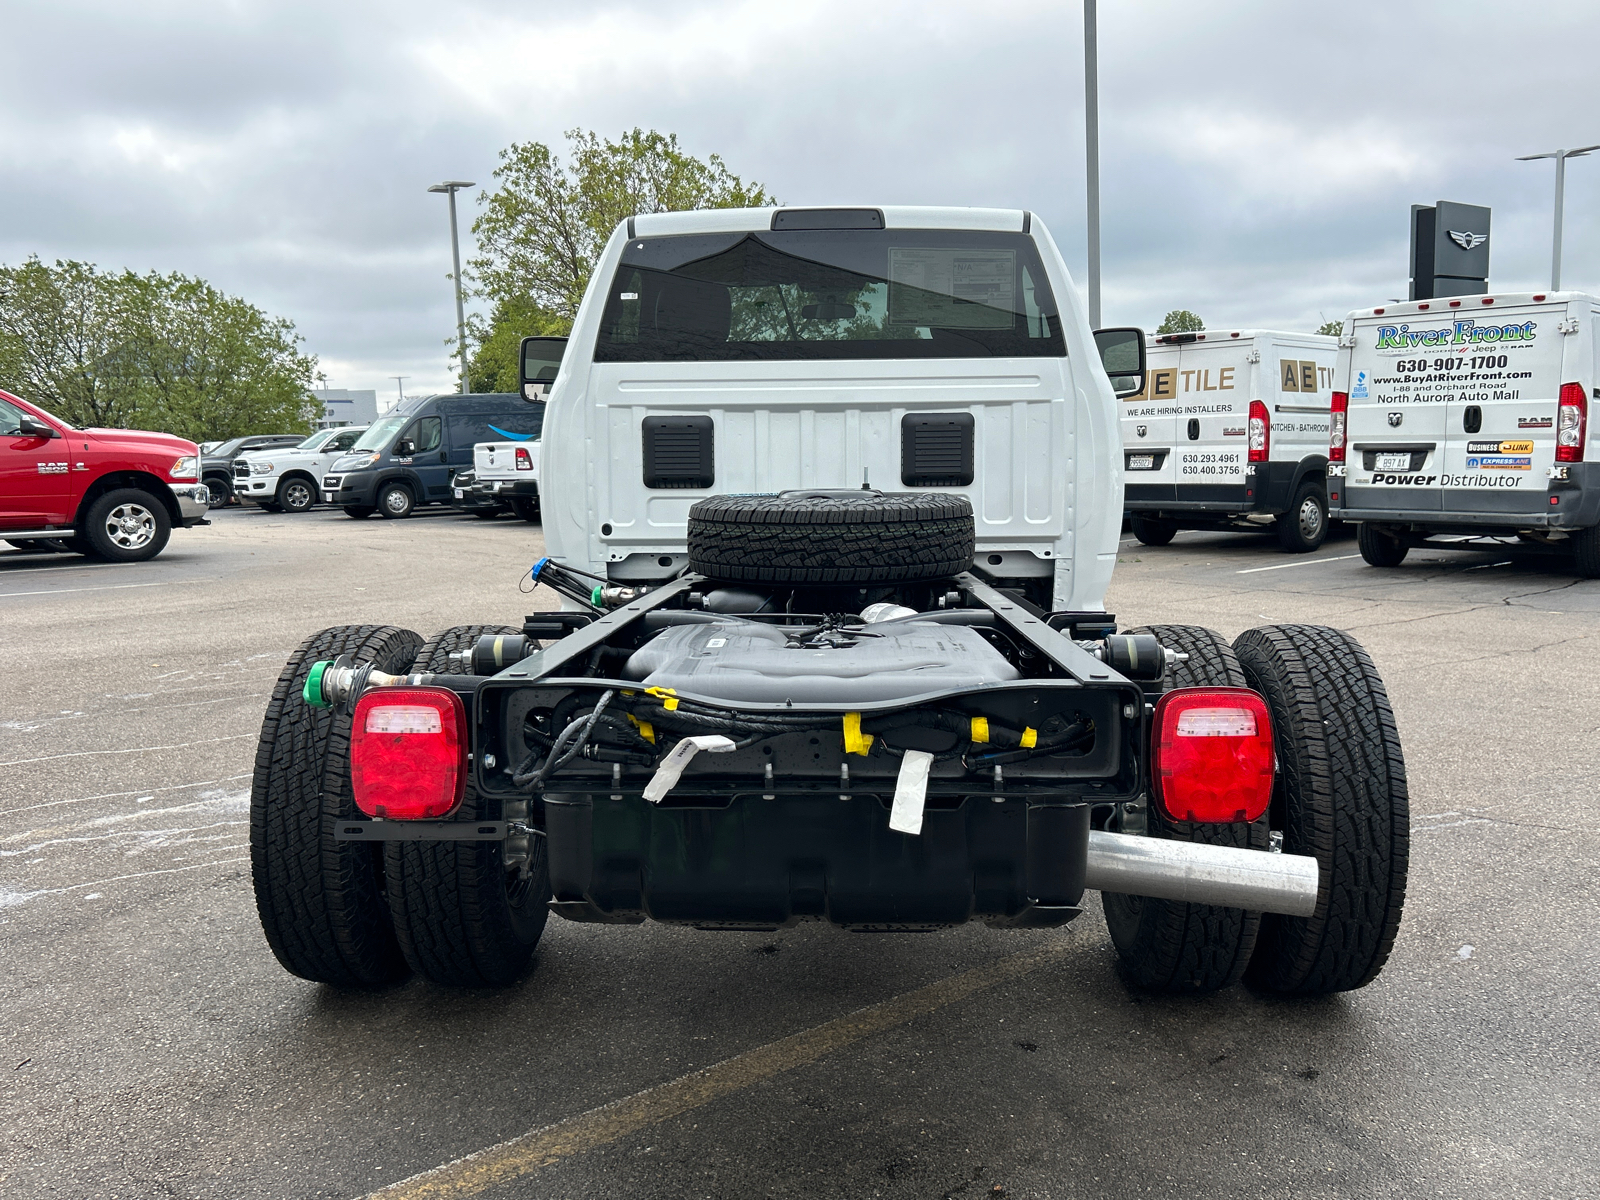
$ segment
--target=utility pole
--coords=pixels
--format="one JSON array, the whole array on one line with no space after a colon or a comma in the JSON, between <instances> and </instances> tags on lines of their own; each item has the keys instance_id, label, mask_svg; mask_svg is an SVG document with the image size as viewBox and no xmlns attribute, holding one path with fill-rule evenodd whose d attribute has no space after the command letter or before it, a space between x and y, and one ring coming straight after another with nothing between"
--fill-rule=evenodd
<instances>
[{"instance_id":1,"label":"utility pole","mask_svg":"<svg viewBox=\"0 0 1600 1200\"><path fill-rule=\"evenodd\" d=\"M1087 269L1089 320L1092 329L1100 327L1101 319L1100 204L1099 189L1098 112L1096 0L1083 0L1084 35L1087 210Z\"/></svg>"},{"instance_id":2,"label":"utility pole","mask_svg":"<svg viewBox=\"0 0 1600 1200\"><path fill-rule=\"evenodd\" d=\"M460 363L460 393L465 394L469 391L468 370L463 301L455 194L458 190L475 186L473 182L459 181L446 181L427 188L430 193L444 193L448 195L456 306Z\"/></svg>"},{"instance_id":3,"label":"utility pole","mask_svg":"<svg viewBox=\"0 0 1600 1200\"><path fill-rule=\"evenodd\" d=\"M1568 158L1587 156L1590 152L1600 148L1600 143L1571 150L1561 150L1519 157L1517 161L1531 161L1549 158L1554 159L1556 168L1555 183L1551 280L1550 291L1560 291L1563 216L1564 208L1564 181L1565 163Z\"/></svg>"}]
</instances>

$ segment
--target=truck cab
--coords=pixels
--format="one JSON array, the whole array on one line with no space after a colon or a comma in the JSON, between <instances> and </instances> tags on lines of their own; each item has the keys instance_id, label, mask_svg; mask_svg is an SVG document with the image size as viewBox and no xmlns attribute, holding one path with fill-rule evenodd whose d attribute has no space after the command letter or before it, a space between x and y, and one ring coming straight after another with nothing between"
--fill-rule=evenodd
<instances>
[{"instance_id":1,"label":"truck cab","mask_svg":"<svg viewBox=\"0 0 1600 1200\"><path fill-rule=\"evenodd\" d=\"M173 529L207 524L208 493L200 479L200 455L195 443L162 433L120 429L81 428L15 395L0 390L0 537L21 549L70 550L118 562L144 561L162 552Z\"/></svg>"}]
</instances>

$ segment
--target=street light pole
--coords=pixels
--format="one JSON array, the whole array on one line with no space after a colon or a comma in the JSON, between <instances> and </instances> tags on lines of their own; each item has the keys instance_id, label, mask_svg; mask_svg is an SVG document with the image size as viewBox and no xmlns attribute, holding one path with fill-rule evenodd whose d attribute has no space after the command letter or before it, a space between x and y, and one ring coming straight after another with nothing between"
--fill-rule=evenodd
<instances>
[{"instance_id":1,"label":"street light pole","mask_svg":"<svg viewBox=\"0 0 1600 1200\"><path fill-rule=\"evenodd\" d=\"M1587 156L1591 152L1600 148L1600 143L1571 150L1561 150L1519 157L1517 161L1531 161L1549 158L1556 161L1551 280L1550 291L1560 291L1563 216L1564 212L1564 185L1565 163L1568 158Z\"/></svg>"},{"instance_id":2,"label":"street light pole","mask_svg":"<svg viewBox=\"0 0 1600 1200\"><path fill-rule=\"evenodd\" d=\"M1087 207L1087 261L1089 320L1092 329L1100 327L1101 317L1100 209L1099 186L1097 52L1096 0L1083 0L1084 36Z\"/></svg>"},{"instance_id":3,"label":"street light pole","mask_svg":"<svg viewBox=\"0 0 1600 1200\"><path fill-rule=\"evenodd\" d=\"M463 300L455 193L461 189L475 186L473 182L457 181L446 181L427 188L430 193L443 193L448 194L458 334L458 342L460 361L460 393L465 394L469 391L468 369Z\"/></svg>"}]
</instances>

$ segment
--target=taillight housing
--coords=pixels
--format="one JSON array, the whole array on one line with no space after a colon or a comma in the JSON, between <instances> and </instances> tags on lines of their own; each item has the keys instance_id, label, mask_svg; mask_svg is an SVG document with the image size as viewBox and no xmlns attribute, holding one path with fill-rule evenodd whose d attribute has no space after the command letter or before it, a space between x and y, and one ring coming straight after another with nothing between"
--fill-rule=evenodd
<instances>
[{"instance_id":1,"label":"taillight housing","mask_svg":"<svg viewBox=\"0 0 1600 1200\"><path fill-rule=\"evenodd\" d=\"M1587 398L1583 385L1578 383L1566 383L1560 387L1556 427L1555 462L1574 463L1583 461L1586 435Z\"/></svg>"},{"instance_id":2,"label":"taillight housing","mask_svg":"<svg viewBox=\"0 0 1600 1200\"><path fill-rule=\"evenodd\" d=\"M531 471L533 467L531 452L525 447L518 446L515 450L515 466L518 471L526 470Z\"/></svg>"},{"instance_id":3,"label":"taillight housing","mask_svg":"<svg viewBox=\"0 0 1600 1200\"><path fill-rule=\"evenodd\" d=\"M1270 715L1261 694L1246 688L1188 688L1169 691L1157 703L1153 715L1152 782L1157 800L1172 820L1211 823L1249 822L1258 819L1270 803L1274 771L1274 750Z\"/></svg>"},{"instance_id":4,"label":"taillight housing","mask_svg":"<svg viewBox=\"0 0 1600 1200\"><path fill-rule=\"evenodd\" d=\"M1252 463L1263 463L1268 461L1270 450L1270 421L1268 411L1264 403L1258 400L1252 400L1249 405L1247 426L1248 434L1248 461Z\"/></svg>"},{"instance_id":5,"label":"taillight housing","mask_svg":"<svg viewBox=\"0 0 1600 1200\"><path fill-rule=\"evenodd\" d=\"M1336 391L1331 394L1331 407L1329 457L1330 462L1346 462L1346 441L1348 393Z\"/></svg>"},{"instance_id":6,"label":"taillight housing","mask_svg":"<svg viewBox=\"0 0 1600 1200\"><path fill-rule=\"evenodd\" d=\"M461 804L466 780L467 723L463 701L450 689L429 688L382 688L362 694L355 707L351 740L351 776L356 806L370 817L397 820L427 820L447 817Z\"/></svg>"}]
</instances>

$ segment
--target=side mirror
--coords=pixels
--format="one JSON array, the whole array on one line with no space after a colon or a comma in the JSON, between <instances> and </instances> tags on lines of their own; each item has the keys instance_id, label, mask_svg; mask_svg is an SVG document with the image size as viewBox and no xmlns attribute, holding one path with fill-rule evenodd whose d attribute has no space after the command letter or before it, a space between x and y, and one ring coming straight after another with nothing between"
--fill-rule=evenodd
<instances>
[{"instance_id":1,"label":"side mirror","mask_svg":"<svg viewBox=\"0 0 1600 1200\"><path fill-rule=\"evenodd\" d=\"M397 457L409 457L415 454L415 447L413 442L408 439L402 439L396 443L392 454Z\"/></svg>"},{"instance_id":2,"label":"side mirror","mask_svg":"<svg viewBox=\"0 0 1600 1200\"><path fill-rule=\"evenodd\" d=\"M52 427L27 416L23 416L20 420L18 431L21 437L50 438L55 438L60 436L59 432Z\"/></svg>"},{"instance_id":3,"label":"side mirror","mask_svg":"<svg viewBox=\"0 0 1600 1200\"><path fill-rule=\"evenodd\" d=\"M521 392L524 399L531 402L538 402L543 400L557 376L568 340L566 337L543 336L523 337L520 346L520 369Z\"/></svg>"},{"instance_id":4,"label":"side mirror","mask_svg":"<svg viewBox=\"0 0 1600 1200\"><path fill-rule=\"evenodd\" d=\"M1145 389L1146 353L1144 334L1140 328L1113 328L1095 331L1094 337L1104 370L1110 379L1114 392L1119 399L1137 395Z\"/></svg>"}]
</instances>

